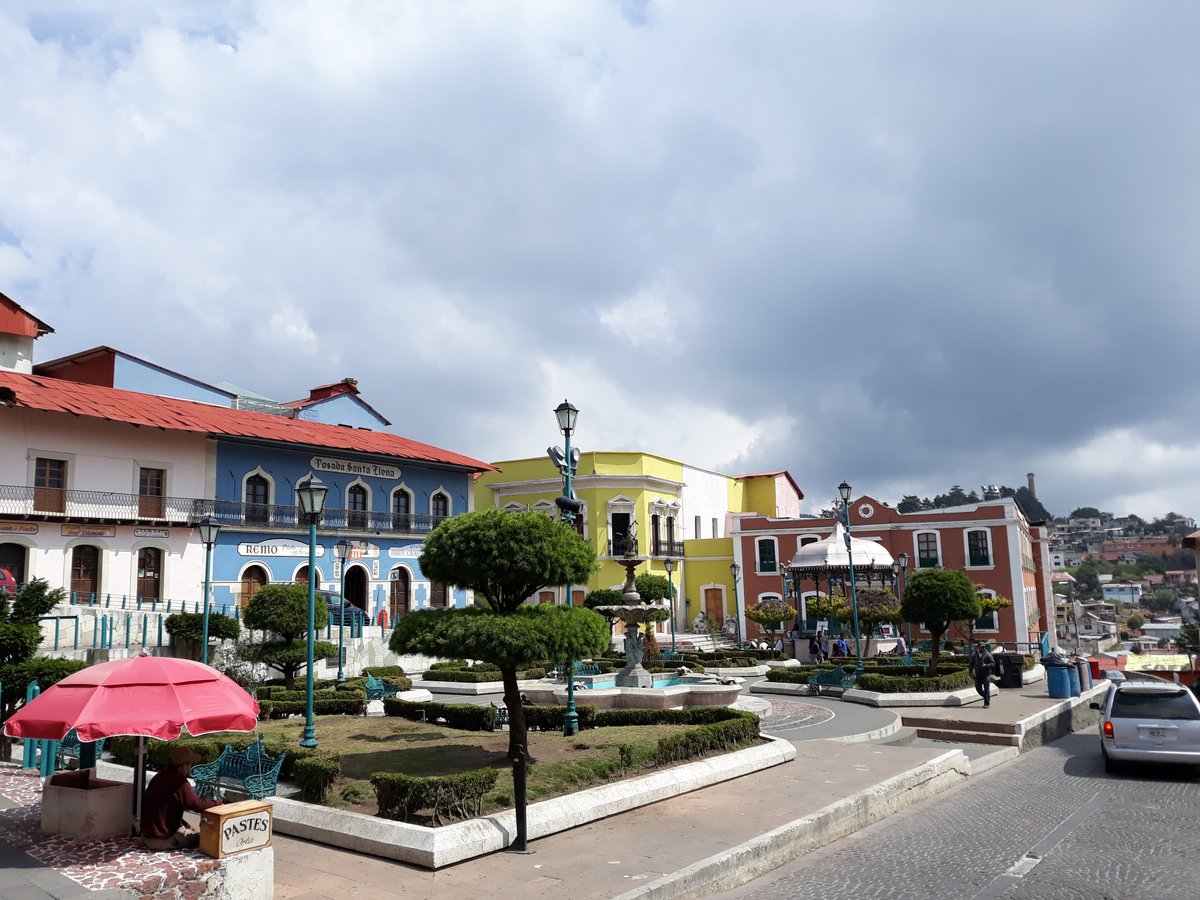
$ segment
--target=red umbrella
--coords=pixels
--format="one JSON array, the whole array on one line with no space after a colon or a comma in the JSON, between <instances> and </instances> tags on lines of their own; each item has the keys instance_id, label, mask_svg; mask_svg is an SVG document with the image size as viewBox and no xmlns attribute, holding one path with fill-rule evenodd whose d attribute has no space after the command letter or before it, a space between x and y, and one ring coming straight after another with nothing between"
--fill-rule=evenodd
<instances>
[{"instance_id":1,"label":"red umbrella","mask_svg":"<svg viewBox=\"0 0 1200 900\"><path fill-rule=\"evenodd\" d=\"M231 679L202 663L178 658L142 656L93 665L59 681L26 704L5 722L4 733L10 737L60 740L73 727L82 742L120 735L151 737L170 741L178 738L184 726L192 736L221 731L254 731L259 709L257 701Z\"/></svg>"}]
</instances>

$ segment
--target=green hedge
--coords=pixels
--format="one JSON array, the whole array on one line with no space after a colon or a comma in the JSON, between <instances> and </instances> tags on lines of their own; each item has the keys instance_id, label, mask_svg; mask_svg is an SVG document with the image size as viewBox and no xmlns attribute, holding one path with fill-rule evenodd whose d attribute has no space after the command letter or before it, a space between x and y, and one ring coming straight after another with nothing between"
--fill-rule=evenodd
<instances>
[{"instance_id":1,"label":"green hedge","mask_svg":"<svg viewBox=\"0 0 1200 900\"><path fill-rule=\"evenodd\" d=\"M361 716L366 714L367 701L365 693L358 697L343 699L316 699L314 694L313 711L314 715L350 715ZM289 716L307 714L307 700L289 701L271 700L270 719L281 719Z\"/></svg>"},{"instance_id":2,"label":"green hedge","mask_svg":"<svg viewBox=\"0 0 1200 900\"><path fill-rule=\"evenodd\" d=\"M426 672L423 677L424 682L432 682L479 683L500 682L501 676L499 670L476 671L475 669L442 669L437 671L431 670Z\"/></svg>"},{"instance_id":3,"label":"green hedge","mask_svg":"<svg viewBox=\"0 0 1200 900\"><path fill-rule=\"evenodd\" d=\"M655 763L664 765L717 751L724 752L752 743L759 738L759 718L751 713L740 713L737 718L702 726L680 734L660 739L655 752Z\"/></svg>"},{"instance_id":4,"label":"green hedge","mask_svg":"<svg viewBox=\"0 0 1200 900\"><path fill-rule=\"evenodd\" d=\"M319 804L324 802L329 789L342 771L339 758L328 752L307 757L296 762L293 767L293 779L300 788L305 801Z\"/></svg>"},{"instance_id":5,"label":"green hedge","mask_svg":"<svg viewBox=\"0 0 1200 900\"><path fill-rule=\"evenodd\" d=\"M235 750L244 749L257 739L253 732L242 735L219 738L214 736L184 737L172 742L165 742L154 739L146 739L146 766L159 772L169 766L169 753L173 748L181 746L191 749L208 762L215 760L227 744ZM300 760L315 756L328 756L327 751L299 747L292 743L273 738L264 740L265 749L273 757L283 753L285 757L280 773L280 778L293 781L295 764ZM138 738L129 736L120 736L109 739L105 749L112 754L116 763L132 767L136 759Z\"/></svg>"},{"instance_id":6,"label":"green hedge","mask_svg":"<svg viewBox=\"0 0 1200 900\"><path fill-rule=\"evenodd\" d=\"M595 717L595 727L615 727L672 724L703 725L732 720L743 717L745 713L726 707L692 707L681 709L615 709L599 711Z\"/></svg>"},{"instance_id":7,"label":"green hedge","mask_svg":"<svg viewBox=\"0 0 1200 900\"><path fill-rule=\"evenodd\" d=\"M470 731L491 731L495 729L496 709L489 704L480 705L472 704L448 704L433 702L414 702L401 700L394 698L384 698L383 702L385 715L395 717L399 717L415 721L423 721L433 724L439 719L445 719L445 726Z\"/></svg>"},{"instance_id":8,"label":"green hedge","mask_svg":"<svg viewBox=\"0 0 1200 900\"><path fill-rule=\"evenodd\" d=\"M563 720L566 710L565 706L527 706L523 706L526 725L527 729L544 731L561 730L563 726ZM597 715L597 707L590 705L578 704L576 708L580 728L593 728Z\"/></svg>"},{"instance_id":9,"label":"green hedge","mask_svg":"<svg viewBox=\"0 0 1200 900\"><path fill-rule=\"evenodd\" d=\"M379 666L367 667L363 669L361 675L364 677L369 674L376 678L382 678L386 676L405 676L406 674L403 668L397 665L391 665L387 666Z\"/></svg>"},{"instance_id":10,"label":"green hedge","mask_svg":"<svg viewBox=\"0 0 1200 900\"><path fill-rule=\"evenodd\" d=\"M436 662L430 665L429 671L433 671L451 669L459 669L468 667L469 663L466 659L456 659L454 660L449 660Z\"/></svg>"},{"instance_id":11,"label":"green hedge","mask_svg":"<svg viewBox=\"0 0 1200 900\"><path fill-rule=\"evenodd\" d=\"M361 681L350 682L338 689L314 690L314 701L366 699L365 687ZM280 688L269 688L265 693L261 688L258 692L260 699L267 699L273 702L306 702L306 690L287 691Z\"/></svg>"},{"instance_id":12,"label":"green hedge","mask_svg":"<svg viewBox=\"0 0 1200 900\"><path fill-rule=\"evenodd\" d=\"M376 794L379 816L393 820L410 821L417 812L424 809L432 810L435 824L441 825L453 820L471 818L481 814L484 797L494 788L498 773L495 769L486 768L452 775L428 777L412 777L398 773L384 772L374 774L370 779Z\"/></svg>"},{"instance_id":13,"label":"green hedge","mask_svg":"<svg viewBox=\"0 0 1200 900\"><path fill-rule=\"evenodd\" d=\"M895 676L869 673L865 673L859 678L856 686L860 689L882 693L914 693L955 691L973 685L973 678L967 669L962 668L932 677L917 675L905 675Z\"/></svg>"}]
</instances>

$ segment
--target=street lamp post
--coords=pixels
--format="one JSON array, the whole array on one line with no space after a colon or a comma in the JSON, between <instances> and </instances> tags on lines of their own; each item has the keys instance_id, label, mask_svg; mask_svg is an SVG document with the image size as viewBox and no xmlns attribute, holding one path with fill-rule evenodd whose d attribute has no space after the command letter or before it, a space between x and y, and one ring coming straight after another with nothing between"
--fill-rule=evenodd
<instances>
[{"instance_id":1,"label":"street lamp post","mask_svg":"<svg viewBox=\"0 0 1200 900\"><path fill-rule=\"evenodd\" d=\"M741 568L735 561L728 566L732 577L735 605L735 626L738 648L742 649L742 641L739 610L738 578L740 574Z\"/></svg>"},{"instance_id":2,"label":"street lamp post","mask_svg":"<svg viewBox=\"0 0 1200 900\"><path fill-rule=\"evenodd\" d=\"M321 517L329 489L315 476L309 476L297 486L297 495L302 512L309 524L308 609L306 696L306 720L299 746L310 748L317 748L313 716L315 615L316 567L316 540L317 524Z\"/></svg>"},{"instance_id":3,"label":"street lamp post","mask_svg":"<svg viewBox=\"0 0 1200 900\"><path fill-rule=\"evenodd\" d=\"M671 613L671 649L673 653L676 651L676 632L675 609L672 574L674 567L674 559L668 556L663 563L668 577L669 593L669 598Z\"/></svg>"},{"instance_id":4,"label":"street lamp post","mask_svg":"<svg viewBox=\"0 0 1200 900\"><path fill-rule=\"evenodd\" d=\"M344 624L346 605L346 601L344 588L345 584L345 568L351 545L349 541L341 539L334 546L335 557L340 561L339 572L339 596L341 604L339 618L338 666L337 683L342 685L345 680L343 668Z\"/></svg>"},{"instance_id":5,"label":"street lamp post","mask_svg":"<svg viewBox=\"0 0 1200 900\"><path fill-rule=\"evenodd\" d=\"M221 526L209 517L205 517L197 526L200 538L205 548L205 566L202 627L201 656L201 663L208 664L208 652L212 554Z\"/></svg>"},{"instance_id":6,"label":"street lamp post","mask_svg":"<svg viewBox=\"0 0 1200 900\"><path fill-rule=\"evenodd\" d=\"M851 493L851 486L844 481L838 487L841 498L845 519L845 526L844 541L847 549L854 631L856 647L856 659L855 678L861 677L863 671L860 635L854 570L851 546L851 533L849 500Z\"/></svg>"},{"instance_id":7,"label":"street lamp post","mask_svg":"<svg viewBox=\"0 0 1200 900\"><path fill-rule=\"evenodd\" d=\"M576 515L581 505L573 496L572 487L572 474L575 463L572 455L571 440L579 410L565 400L554 410L559 429L563 435L565 443L563 464L561 469L564 481L564 492L558 503L564 521L573 526ZM579 727L574 695L573 660L567 660L565 672L567 680L567 705L563 719L563 736L572 736L578 733ZM573 585L566 584L566 603L569 608L573 606Z\"/></svg>"},{"instance_id":8,"label":"street lamp post","mask_svg":"<svg viewBox=\"0 0 1200 900\"><path fill-rule=\"evenodd\" d=\"M899 569L899 590L898 598L902 603L906 586L909 555L905 552L901 552L897 558ZM909 653L912 653L911 622L906 622L907 642Z\"/></svg>"}]
</instances>

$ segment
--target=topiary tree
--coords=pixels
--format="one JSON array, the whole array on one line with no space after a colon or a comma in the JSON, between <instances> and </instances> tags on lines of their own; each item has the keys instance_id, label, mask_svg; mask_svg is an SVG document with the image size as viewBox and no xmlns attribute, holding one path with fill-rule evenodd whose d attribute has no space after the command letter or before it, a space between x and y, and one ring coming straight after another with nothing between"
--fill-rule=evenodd
<instances>
[{"instance_id":1,"label":"topiary tree","mask_svg":"<svg viewBox=\"0 0 1200 900\"><path fill-rule=\"evenodd\" d=\"M610 627L616 620L616 616L609 612L598 610L597 607L618 605L622 603L623 597L622 593L616 589L600 588L588 593L584 600L584 606L589 609L593 609L609 621Z\"/></svg>"},{"instance_id":2,"label":"topiary tree","mask_svg":"<svg viewBox=\"0 0 1200 900\"><path fill-rule=\"evenodd\" d=\"M841 592L835 590L833 594L819 593L805 599L807 614L820 620L832 620L842 622L849 620L852 614L850 603Z\"/></svg>"},{"instance_id":3,"label":"topiary tree","mask_svg":"<svg viewBox=\"0 0 1200 900\"><path fill-rule=\"evenodd\" d=\"M746 609L746 617L758 624L773 638L780 624L793 618L796 614L796 609L788 604L782 598L768 598Z\"/></svg>"},{"instance_id":4,"label":"topiary tree","mask_svg":"<svg viewBox=\"0 0 1200 900\"><path fill-rule=\"evenodd\" d=\"M980 598L975 586L963 571L944 569L921 569L908 578L901 607L901 617L905 622L923 623L930 633L932 641L932 653L928 672L932 676L936 675L942 639L952 621L978 618L981 614Z\"/></svg>"},{"instance_id":5,"label":"topiary tree","mask_svg":"<svg viewBox=\"0 0 1200 900\"><path fill-rule=\"evenodd\" d=\"M271 632L276 638L254 646L253 658L281 672L288 690L293 689L296 674L307 667L308 601L308 585L289 583L275 583L260 588L251 598L242 617L247 628ZM328 623L328 612L326 602L317 595L314 606L314 626L316 634ZM337 656L338 650L335 644L317 640L314 644L314 660Z\"/></svg>"},{"instance_id":6,"label":"topiary tree","mask_svg":"<svg viewBox=\"0 0 1200 900\"><path fill-rule=\"evenodd\" d=\"M43 636L38 620L67 598L66 590L50 588L46 579L33 578L14 593L0 593L0 683L3 687L0 697L0 723L6 720L24 704L26 688L30 682L36 681L42 690L74 672L86 667L86 662L35 656ZM7 760L11 741L0 734L0 754Z\"/></svg>"},{"instance_id":7,"label":"topiary tree","mask_svg":"<svg viewBox=\"0 0 1200 900\"><path fill-rule=\"evenodd\" d=\"M165 620L164 627L176 642L187 641L199 645L203 638L203 613L178 613L170 616ZM208 634L209 640L235 640L240 636L241 628L239 622L230 616L210 611Z\"/></svg>"},{"instance_id":8,"label":"topiary tree","mask_svg":"<svg viewBox=\"0 0 1200 900\"><path fill-rule=\"evenodd\" d=\"M509 758L528 753L527 730L517 682L517 671L538 659L562 662L600 654L609 646L610 627L601 616L586 607L527 606L524 601L546 587L584 583L596 567L595 551L569 526L535 511L513 512L491 509L469 512L443 521L428 536L418 563L426 576L474 591L477 605L482 600L484 608L423 610L407 614L392 633L389 646L394 652L449 657L463 656L495 664L500 669L509 721Z\"/></svg>"}]
</instances>

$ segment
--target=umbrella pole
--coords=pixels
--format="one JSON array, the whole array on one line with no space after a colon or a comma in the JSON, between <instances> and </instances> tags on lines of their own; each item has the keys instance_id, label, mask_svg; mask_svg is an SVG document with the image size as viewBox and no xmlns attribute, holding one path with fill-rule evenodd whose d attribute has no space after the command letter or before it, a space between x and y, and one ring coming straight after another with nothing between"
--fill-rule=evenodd
<instances>
[{"instance_id":1,"label":"umbrella pole","mask_svg":"<svg viewBox=\"0 0 1200 900\"><path fill-rule=\"evenodd\" d=\"M138 836L140 832L140 817L145 778L145 761L144 757L145 737L139 735L137 755L134 770L133 797L133 817L131 831L131 836Z\"/></svg>"}]
</instances>

